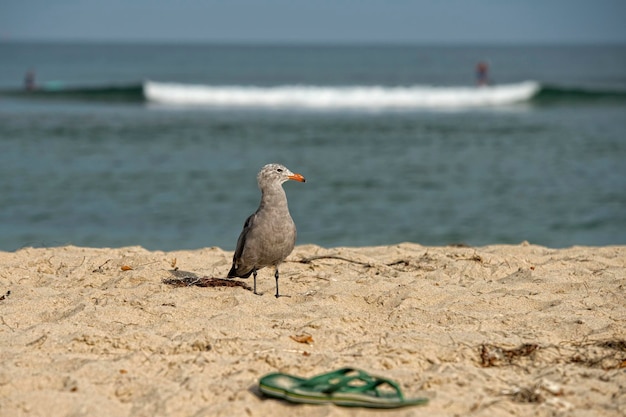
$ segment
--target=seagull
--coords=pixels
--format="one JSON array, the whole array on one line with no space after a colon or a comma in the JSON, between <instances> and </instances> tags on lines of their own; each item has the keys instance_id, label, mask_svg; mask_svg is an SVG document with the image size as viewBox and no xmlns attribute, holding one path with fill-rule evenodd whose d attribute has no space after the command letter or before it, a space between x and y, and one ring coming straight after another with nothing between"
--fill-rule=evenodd
<instances>
[{"instance_id":1,"label":"seagull","mask_svg":"<svg viewBox=\"0 0 626 417\"><path fill-rule=\"evenodd\" d=\"M246 219L243 229L238 239L231 268L228 274L228 278L247 278L252 274L254 278L254 294L259 295L256 290L256 284L257 270L271 266L275 268L276 291L275 298L280 296L278 287L279 273L278 267L292 251L295 245L296 237L296 228L289 211L287 199L282 184L289 180L305 182L305 178L300 174L295 174L281 164L273 163L264 166L257 175L258 185L262 194L260 204L257 210Z\"/></svg>"}]
</instances>

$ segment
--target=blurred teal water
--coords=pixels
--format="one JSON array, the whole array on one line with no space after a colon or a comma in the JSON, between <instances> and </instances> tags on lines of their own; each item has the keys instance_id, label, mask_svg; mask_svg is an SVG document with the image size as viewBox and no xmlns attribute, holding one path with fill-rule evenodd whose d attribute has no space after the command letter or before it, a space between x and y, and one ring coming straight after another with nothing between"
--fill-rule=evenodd
<instances>
[{"instance_id":1,"label":"blurred teal water","mask_svg":"<svg viewBox=\"0 0 626 417\"><path fill-rule=\"evenodd\" d=\"M255 177L262 164L278 161L307 177L306 184L286 183L290 207L299 232L298 242L332 246L379 245L410 241L432 246L460 242L473 245L526 241L551 246L626 244L626 59L626 46L515 47L321 46L0 44L0 93L0 249L70 244L92 246L138 245L163 250L217 246L232 250L246 216L256 209L259 197ZM497 107L366 111L154 106L141 98L141 92L125 90L126 98L89 95L45 96L18 94L25 71L33 67L39 83L54 81L59 86L136 88L144 80L212 85L265 86L295 85L332 86L472 86L475 62L487 59L497 84L534 80L544 87L539 97L522 104Z\"/></svg>"}]
</instances>

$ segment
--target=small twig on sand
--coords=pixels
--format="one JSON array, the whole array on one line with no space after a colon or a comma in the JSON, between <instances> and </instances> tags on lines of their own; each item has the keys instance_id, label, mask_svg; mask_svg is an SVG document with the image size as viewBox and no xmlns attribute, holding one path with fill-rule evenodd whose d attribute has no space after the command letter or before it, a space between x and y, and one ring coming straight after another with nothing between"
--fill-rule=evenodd
<instances>
[{"instance_id":1,"label":"small twig on sand","mask_svg":"<svg viewBox=\"0 0 626 417\"><path fill-rule=\"evenodd\" d=\"M364 266L368 268L381 267L390 267L396 270L395 266L401 265L406 267L411 263L406 260L401 259L387 264L366 262L356 260L337 255L316 255L314 256L301 258L300 260L293 262L297 262L305 264L309 264L313 261L321 259L334 259L348 262Z\"/></svg>"},{"instance_id":2,"label":"small twig on sand","mask_svg":"<svg viewBox=\"0 0 626 417\"><path fill-rule=\"evenodd\" d=\"M374 265L370 263L366 262L358 261L347 258L337 255L318 255L309 257L303 258L296 262L308 264L315 260L324 259L335 259L362 265L368 267L373 267Z\"/></svg>"}]
</instances>

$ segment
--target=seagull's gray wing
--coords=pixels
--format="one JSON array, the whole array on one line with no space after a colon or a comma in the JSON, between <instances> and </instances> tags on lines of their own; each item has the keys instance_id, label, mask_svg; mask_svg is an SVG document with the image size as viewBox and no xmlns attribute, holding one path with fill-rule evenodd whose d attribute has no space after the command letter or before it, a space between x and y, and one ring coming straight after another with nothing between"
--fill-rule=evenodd
<instances>
[{"instance_id":1,"label":"seagull's gray wing","mask_svg":"<svg viewBox=\"0 0 626 417\"><path fill-rule=\"evenodd\" d=\"M254 226L256 216L255 212L246 219L243 229L238 239L233 259L232 267L228 274L228 277L238 277L245 278L249 277L253 270L254 265L248 266L241 264L242 256L246 243L246 242L251 230Z\"/></svg>"}]
</instances>

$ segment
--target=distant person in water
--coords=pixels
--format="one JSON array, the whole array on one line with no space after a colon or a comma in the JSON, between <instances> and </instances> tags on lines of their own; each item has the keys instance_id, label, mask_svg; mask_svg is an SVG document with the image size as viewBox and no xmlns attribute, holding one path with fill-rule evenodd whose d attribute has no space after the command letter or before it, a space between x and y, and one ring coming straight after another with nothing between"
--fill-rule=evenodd
<instances>
[{"instance_id":1,"label":"distant person in water","mask_svg":"<svg viewBox=\"0 0 626 417\"><path fill-rule=\"evenodd\" d=\"M24 88L28 91L32 91L36 88L35 81L35 75L34 71L30 70L26 73L24 80Z\"/></svg>"},{"instance_id":2,"label":"distant person in water","mask_svg":"<svg viewBox=\"0 0 626 417\"><path fill-rule=\"evenodd\" d=\"M482 86L489 85L488 71L488 67L487 63L483 61L484 62L479 62L476 67L476 81L478 86Z\"/></svg>"}]
</instances>

